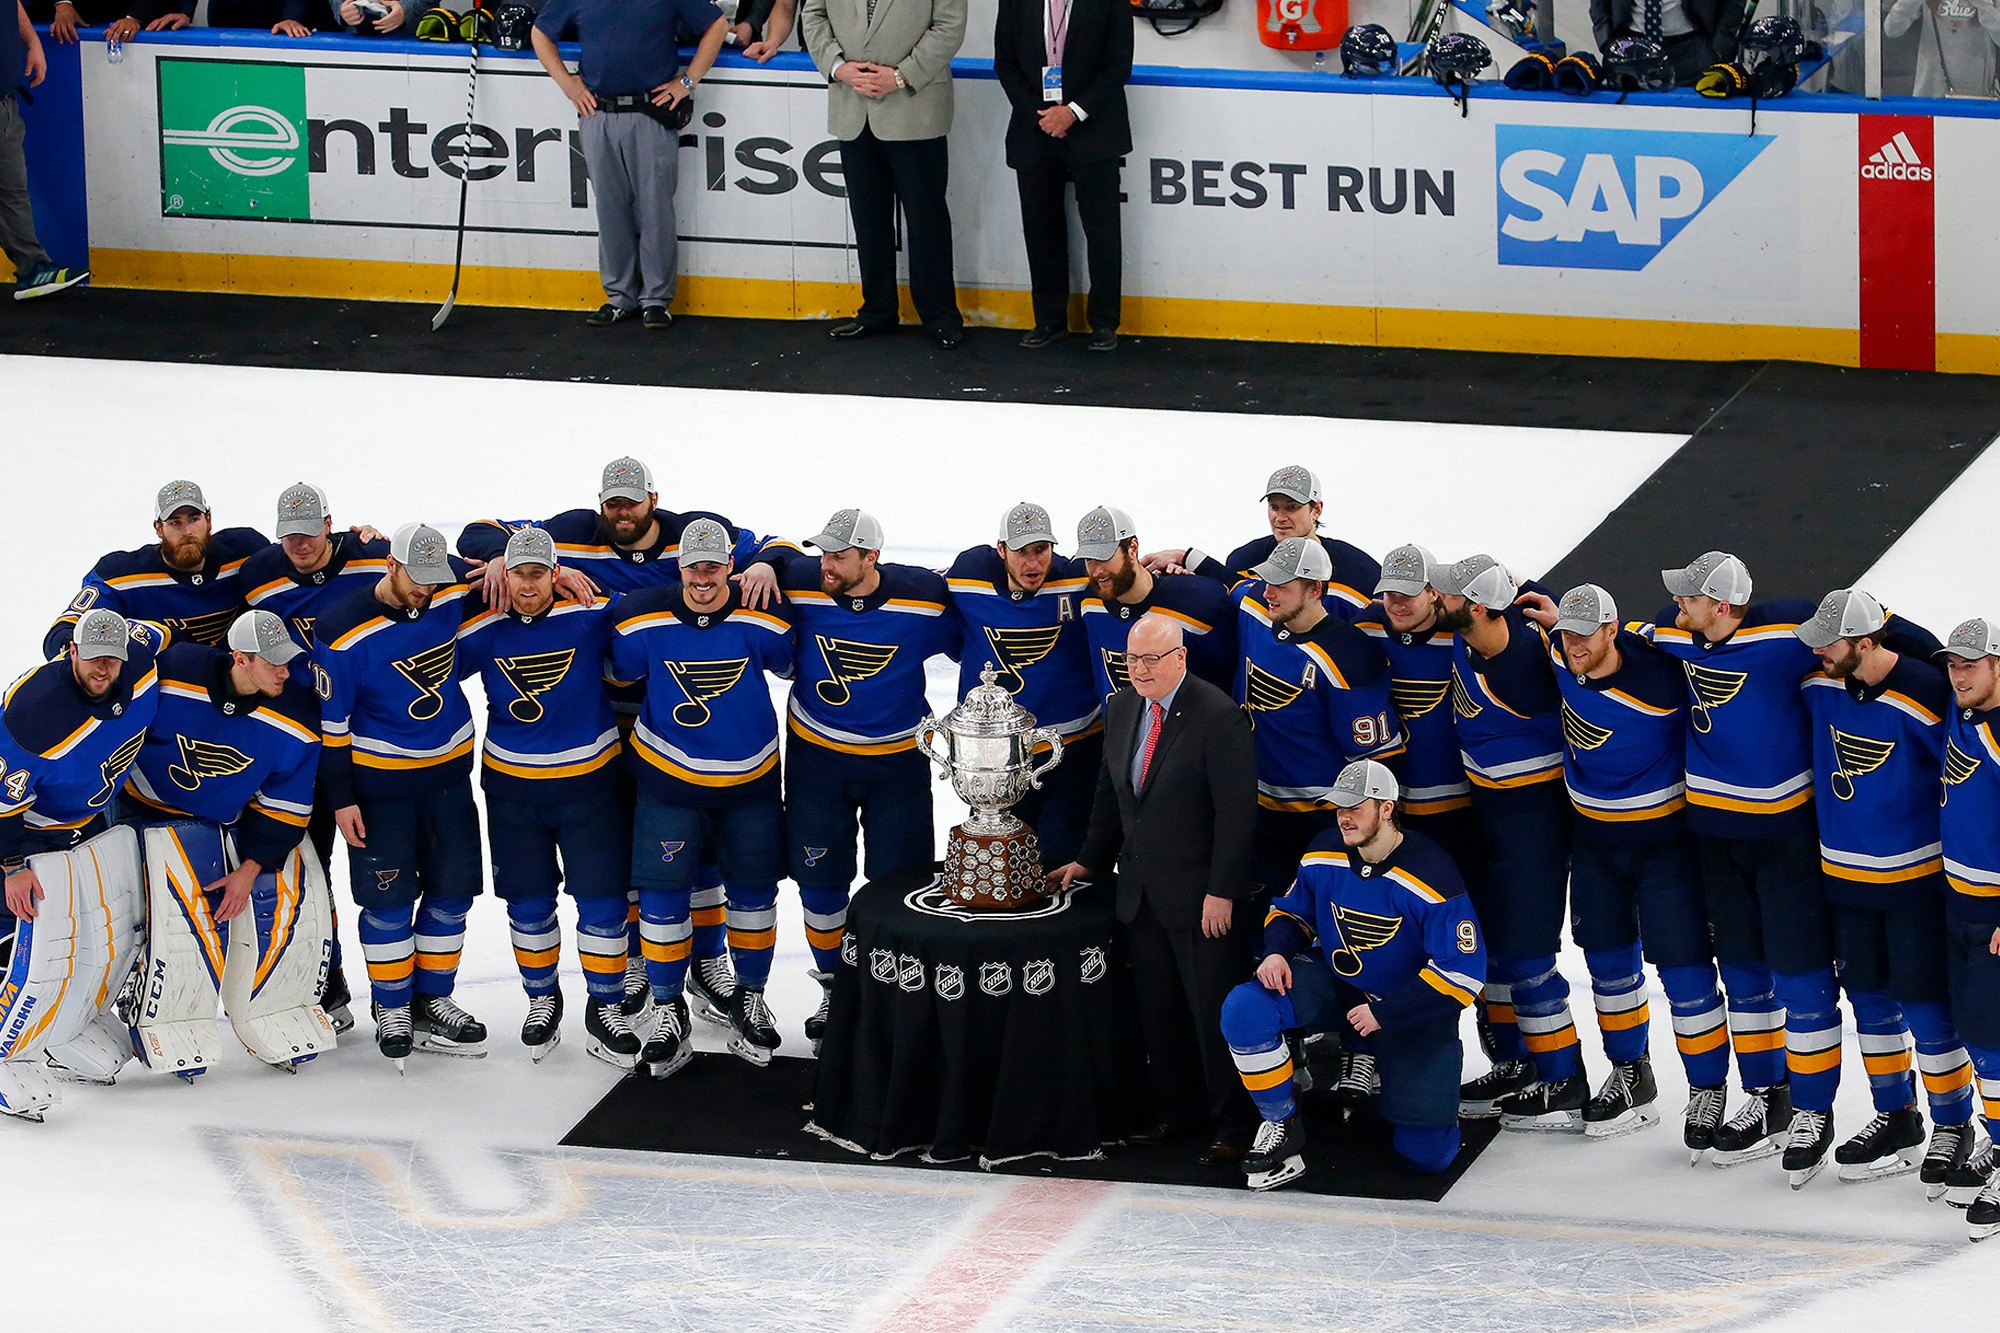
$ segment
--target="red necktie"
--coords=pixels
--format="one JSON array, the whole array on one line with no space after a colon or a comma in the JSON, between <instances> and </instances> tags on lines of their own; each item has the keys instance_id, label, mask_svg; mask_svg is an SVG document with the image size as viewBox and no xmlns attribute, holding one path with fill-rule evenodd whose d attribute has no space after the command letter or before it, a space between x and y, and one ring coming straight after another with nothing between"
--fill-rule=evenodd
<instances>
[{"instance_id":1,"label":"red necktie","mask_svg":"<svg viewBox=\"0 0 2000 1333\"><path fill-rule=\"evenodd\" d=\"M1149 702L1149 727L1146 737L1140 765L1140 774L1137 791L1143 791L1148 780L1150 767L1163 725L1163 709L1157 701Z\"/></svg>"}]
</instances>

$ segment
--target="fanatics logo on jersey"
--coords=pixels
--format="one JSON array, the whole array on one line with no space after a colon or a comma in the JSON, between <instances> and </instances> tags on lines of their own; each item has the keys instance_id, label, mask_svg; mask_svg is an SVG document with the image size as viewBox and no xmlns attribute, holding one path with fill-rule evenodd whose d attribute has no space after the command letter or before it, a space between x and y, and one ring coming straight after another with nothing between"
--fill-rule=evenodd
<instances>
[{"instance_id":1,"label":"fanatics logo on jersey","mask_svg":"<svg viewBox=\"0 0 2000 1333\"><path fill-rule=\"evenodd\" d=\"M901 990L907 993L915 993L923 990L925 983L925 968L921 959L909 954L902 954L897 958L896 973L896 981Z\"/></svg>"},{"instance_id":2,"label":"fanatics logo on jersey","mask_svg":"<svg viewBox=\"0 0 2000 1333\"><path fill-rule=\"evenodd\" d=\"M1013 977L1011 965L1005 963L994 962L981 964L979 984L981 991L989 997L998 998L1009 994L1013 987Z\"/></svg>"},{"instance_id":3,"label":"fanatics logo on jersey","mask_svg":"<svg viewBox=\"0 0 2000 1333\"><path fill-rule=\"evenodd\" d=\"M1919 153L1909 139L1906 132L1898 131L1863 163L1861 170L1863 178L1888 181L1931 181L1933 177L1932 169L1922 163Z\"/></svg>"},{"instance_id":4,"label":"fanatics logo on jersey","mask_svg":"<svg viewBox=\"0 0 2000 1333\"><path fill-rule=\"evenodd\" d=\"M965 991L965 977L962 968L956 965L939 963L934 968L934 990L940 1000L954 1001L962 997Z\"/></svg>"}]
</instances>

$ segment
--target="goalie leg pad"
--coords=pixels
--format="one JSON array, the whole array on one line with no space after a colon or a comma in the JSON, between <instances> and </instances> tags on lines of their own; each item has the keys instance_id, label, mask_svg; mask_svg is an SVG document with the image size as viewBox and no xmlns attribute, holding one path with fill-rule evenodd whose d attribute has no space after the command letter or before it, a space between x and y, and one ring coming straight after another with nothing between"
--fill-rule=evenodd
<instances>
[{"instance_id":1,"label":"goalie leg pad","mask_svg":"<svg viewBox=\"0 0 2000 1333\"><path fill-rule=\"evenodd\" d=\"M0 1114L37 1122L41 1121L46 1110L60 1101L60 1092L45 1069L38 1063L24 1059L0 1061Z\"/></svg>"},{"instance_id":2,"label":"goalie leg pad","mask_svg":"<svg viewBox=\"0 0 2000 1333\"><path fill-rule=\"evenodd\" d=\"M221 895L203 891L226 874L228 858L221 829L213 825L179 822L148 827L141 838L145 855L149 930L140 978L134 1045L139 1058L150 1068L189 1077L204 1071L220 1057L220 1039L216 1026L217 1000L226 958L228 929L213 916Z\"/></svg>"},{"instance_id":3,"label":"goalie leg pad","mask_svg":"<svg viewBox=\"0 0 2000 1333\"><path fill-rule=\"evenodd\" d=\"M28 1060L73 1041L117 992L131 959L132 903L139 883L136 840L129 829L112 829L67 852L34 854L29 860L45 893L35 921L19 921L12 955L0 983L0 1059Z\"/></svg>"},{"instance_id":4,"label":"goalie leg pad","mask_svg":"<svg viewBox=\"0 0 2000 1333\"><path fill-rule=\"evenodd\" d=\"M69 854L74 867L83 867L82 854L90 853L90 887L78 878L76 892L79 921L87 925L92 953L101 949L108 960L93 989L85 992L94 1012L71 1040L48 1043L47 1059L58 1078L108 1085L133 1056L132 1035L117 1009L144 947L144 889L138 836L130 827L118 827L96 837Z\"/></svg>"},{"instance_id":5,"label":"goalie leg pad","mask_svg":"<svg viewBox=\"0 0 2000 1333\"><path fill-rule=\"evenodd\" d=\"M221 989L222 999L236 1036L253 1056L273 1066L295 1066L335 1047L336 1037L331 1024L317 1003L330 961L330 900L316 857L295 848L275 872L260 875L253 885L246 910L232 922Z\"/></svg>"}]
</instances>

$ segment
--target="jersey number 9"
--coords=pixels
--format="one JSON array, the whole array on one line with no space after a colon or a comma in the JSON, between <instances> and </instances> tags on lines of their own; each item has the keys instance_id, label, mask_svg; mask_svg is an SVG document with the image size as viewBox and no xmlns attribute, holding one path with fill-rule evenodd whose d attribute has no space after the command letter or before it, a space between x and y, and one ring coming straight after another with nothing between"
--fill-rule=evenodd
<instances>
[{"instance_id":1,"label":"jersey number 9","mask_svg":"<svg viewBox=\"0 0 2000 1333\"><path fill-rule=\"evenodd\" d=\"M1459 923L1456 930L1458 951L1468 955L1475 953L1477 949L1476 927L1472 921L1466 920Z\"/></svg>"},{"instance_id":2,"label":"jersey number 9","mask_svg":"<svg viewBox=\"0 0 2000 1333\"><path fill-rule=\"evenodd\" d=\"M1370 716L1361 716L1354 719L1351 730L1354 744L1361 749L1372 749L1387 743L1395 733L1389 714L1385 712Z\"/></svg>"}]
</instances>

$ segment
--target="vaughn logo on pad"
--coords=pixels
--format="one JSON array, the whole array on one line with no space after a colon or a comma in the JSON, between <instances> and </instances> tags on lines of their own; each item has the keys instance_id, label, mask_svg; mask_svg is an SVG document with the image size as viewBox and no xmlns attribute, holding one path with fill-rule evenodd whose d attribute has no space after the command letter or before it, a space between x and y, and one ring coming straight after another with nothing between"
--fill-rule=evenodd
<instances>
[{"instance_id":1,"label":"vaughn logo on pad","mask_svg":"<svg viewBox=\"0 0 2000 1333\"><path fill-rule=\"evenodd\" d=\"M1772 137L1680 131L1651 131L1501 124L1495 127L1497 256L1502 265L1639 271L1652 262L1772 144Z\"/></svg>"},{"instance_id":2,"label":"vaughn logo on pad","mask_svg":"<svg viewBox=\"0 0 2000 1333\"><path fill-rule=\"evenodd\" d=\"M162 213L167 216L303 220L310 217L305 70L276 64L162 58L158 63Z\"/></svg>"}]
</instances>

